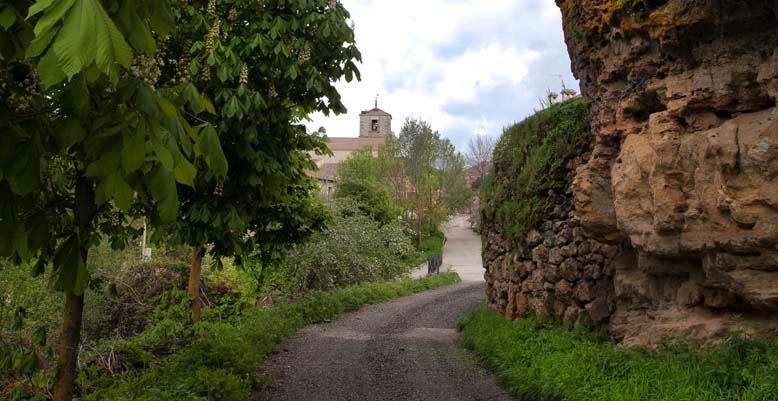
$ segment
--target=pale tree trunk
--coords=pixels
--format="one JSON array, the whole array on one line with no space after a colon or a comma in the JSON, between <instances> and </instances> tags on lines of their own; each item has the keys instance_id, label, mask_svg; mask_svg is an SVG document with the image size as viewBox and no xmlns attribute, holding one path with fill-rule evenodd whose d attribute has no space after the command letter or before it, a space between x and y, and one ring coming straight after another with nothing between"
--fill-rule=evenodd
<instances>
[{"instance_id":1,"label":"pale tree trunk","mask_svg":"<svg viewBox=\"0 0 778 401\"><path fill-rule=\"evenodd\" d=\"M417 190L415 195L416 205L417 232L417 247L421 247L422 237L422 210L421 199L419 195Z\"/></svg>"},{"instance_id":2,"label":"pale tree trunk","mask_svg":"<svg viewBox=\"0 0 778 401\"><path fill-rule=\"evenodd\" d=\"M84 294L78 295L71 291L65 293L65 301L63 314L62 333L58 350L57 371L53 386L53 401L71 401L75 388L75 381L77 374L77 363L81 332L84 302ZM93 182L79 174L76 184L75 201L74 209L75 221L82 235L89 235L92 221L97 211ZM83 262L86 266L88 255L88 248L82 247L80 251Z\"/></svg>"},{"instance_id":3,"label":"pale tree trunk","mask_svg":"<svg viewBox=\"0 0 778 401\"><path fill-rule=\"evenodd\" d=\"M204 255L204 249L202 246L193 247L192 260L190 266L188 286L188 291L191 304L191 318L193 323L196 323L200 321L201 314L200 291L200 282L202 259Z\"/></svg>"}]
</instances>

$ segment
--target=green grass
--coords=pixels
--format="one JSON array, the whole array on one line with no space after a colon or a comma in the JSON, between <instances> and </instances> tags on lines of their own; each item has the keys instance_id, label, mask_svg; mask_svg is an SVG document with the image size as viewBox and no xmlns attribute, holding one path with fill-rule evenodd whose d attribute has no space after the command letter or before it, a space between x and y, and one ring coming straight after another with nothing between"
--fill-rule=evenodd
<instances>
[{"instance_id":1,"label":"green grass","mask_svg":"<svg viewBox=\"0 0 778 401\"><path fill-rule=\"evenodd\" d=\"M528 230L536 227L545 220L569 187L572 172L568 167L569 161L591 149L594 137L590 132L588 113L584 99L580 97L553 105L506 129L495 148L493 160L494 170L482 186L480 193L484 229L501 233L507 238L521 239Z\"/></svg>"},{"instance_id":2,"label":"green grass","mask_svg":"<svg viewBox=\"0 0 778 401\"><path fill-rule=\"evenodd\" d=\"M313 292L299 302L280 305L269 309L251 309L229 322L205 322L197 325L191 342L179 348L147 369L131 370L121 376L85 378L89 375L90 367L82 368L82 383L88 379L92 384L92 392L81 399L96 401L117 401L122 400L153 401L244 401L250 399L252 392L264 384L259 374L263 361L281 342L304 326L332 319L343 313L355 310L367 304L379 303L418 292L458 282L459 276L453 273L419 279L357 285L329 292Z\"/></svg>"},{"instance_id":3,"label":"green grass","mask_svg":"<svg viewBox=\"0 0 778 401\"><path fill-rule=\"evenodd\" d=\"M521 401L722 401L726 400L753 401L778 400L778 343L769 341L755 341L736 336L728 338L719 345L705 348L677 342L664 345L655 350L643 348L622 348L582 330L571 331L552 324L541 324L530 318L509 321L482 306L465 313L458 323L466 346L476 351L489 366L495 370L505 388Z\"/></svg>"}]
</instances>

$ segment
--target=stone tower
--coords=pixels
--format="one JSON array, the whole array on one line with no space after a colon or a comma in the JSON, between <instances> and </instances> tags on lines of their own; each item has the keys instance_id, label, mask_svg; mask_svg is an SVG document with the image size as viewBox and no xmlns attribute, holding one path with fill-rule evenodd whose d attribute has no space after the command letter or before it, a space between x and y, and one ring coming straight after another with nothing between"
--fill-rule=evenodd
<instances>
[{"instance_id":1,"label":"stone tower","mask_svg":"<svg viewBox=\"0 0 778 401\"><path fill-rule=\"evenodd\" d=\"M384 137L391 133L391 127L392 115L378 108L378 102L376 97L375 107L371 110L361 112L360 117L360 132L359 137L363 138L372 137Z\"/></svg>"}]
</instances>

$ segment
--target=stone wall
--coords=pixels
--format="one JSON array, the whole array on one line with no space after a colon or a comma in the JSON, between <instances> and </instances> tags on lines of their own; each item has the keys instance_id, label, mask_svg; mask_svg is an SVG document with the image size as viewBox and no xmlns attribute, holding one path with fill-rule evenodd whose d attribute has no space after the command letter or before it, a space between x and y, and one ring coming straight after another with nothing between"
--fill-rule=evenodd
<instances>
[{"instance_id":1,"label":"stone wall","mask_svg":"<svg viewBox=\"0 0 778 401\"><path fill-rule=\"evenodd\" d=\"M482 222L483 258L486 269L488 306L511 319L529 314L541 319L555 319L569 326L582 325L595 328L606 328L616 303L613 277L621 250L619 240L610 242L597 236L590 235L581 228L579 220L574 211L574 198L570 189L577 168L591 158L585 137L591 137L584 105L583 113L569 112L577 107L571 103L564 103L546 110L508 129L496 148L494 169L483 193ZM542 214L543 218L534 220L530 228L517 234L510 234L512 218L499 216L512 213L510 208L501 208L496 203L520 205L515 210L525 210L539 204L530 215ZM586 127L582 133L557 135L557 141L564 143L571 140L558 138L571 137L576 146L559 146L556 151L540 152L540 148L548 143L549 132L559 129L567 130L576 126ZM537 183L558 180L544 194L516 188L516 176L537 175L537 179L528 181ZM547 167L555 165L556 158L563 157L564 167L537 171L529 160L536 159L541 152L553 158L543 165ZM516 160L515 154L525 155L523 160ZM575 124L570 124L569 118L576 119ZM514 189L513 193L500 196ZM535 118L544 122L530 121ZM509 138L510 134L520 139ZM567 148L567 153L558 150ZM520 132L510 132L518 128Z\"/></svg>"},{"instance_id":2,"label":"stone wall","mask_svg":"<svg viewBox=\"0 0 778 401\"><path fill-rule=\"evenodd\" d=\"M556 319L571 327L580 324L590 327L602 327L608 323L615 306L613 279L619 245L604 243L585 235L575 218L566 217L566 213L559 213L557 218L544 222L540 229L530 231L525 238L526 245L513 250L499 234L489 233L486 238L489 244L483 255L487 269L487 296L490 307L511 319L529 314L541 319Z\"/></svg>"},{"instance_id":3,"label":"stone wall","mask_svg":"<svg viewBox=\"0 0 778 401\"><path fill-rule=\"evenodd\" d=\"M527 312L564 321L590 324L629 344L651 342L673 334L704 340L715 339L732 330L757 336L778 337L778 107L778 4L773 0L658 0L654 1L558 0L573 68L588 104L595 143L591 153L571 172L569 192L556 202L559 209L533 231L509 235L498 226L486 226L484 255L490 305L510 317Z\"/></svg>"}]
</instances>

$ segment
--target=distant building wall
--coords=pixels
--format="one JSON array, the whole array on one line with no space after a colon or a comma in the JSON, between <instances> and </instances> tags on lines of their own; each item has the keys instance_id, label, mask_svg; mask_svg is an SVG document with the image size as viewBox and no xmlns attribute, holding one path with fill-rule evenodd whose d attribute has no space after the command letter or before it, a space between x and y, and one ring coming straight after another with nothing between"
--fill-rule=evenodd
<instances>
[{"instance_id":1,"label":"distant building wall","mask_svg":"<svg viewBox=\"0 0 778 401\"><path fill-rule=\"evenodd\" d=\"M391 133L391 123L392 119L391 115L380 110L375 109L367 112L363 112L360 116L360 137L377 137L386 136Z\"/></svg>"}]
</instances>

